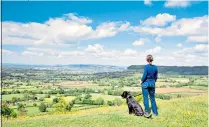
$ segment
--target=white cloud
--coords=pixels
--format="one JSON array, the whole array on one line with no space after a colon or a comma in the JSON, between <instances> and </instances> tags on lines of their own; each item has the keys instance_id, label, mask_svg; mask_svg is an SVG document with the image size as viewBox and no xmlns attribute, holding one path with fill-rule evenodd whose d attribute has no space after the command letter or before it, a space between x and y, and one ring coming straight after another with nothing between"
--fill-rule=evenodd
<instances>
[{"instance_id":1,"label":"white cloud","mask_svg":"<svg viewBox=\"0 0 209 127\"><path fill-rule=\"evenodd\" d=\"M190 5L190 1L188 0L167 0L164 5L166 7L171 7L169 8L178 7L182 7L182 8L186 7Z\"/></svg>"},{"instance_id":2,"label":"white cloud","mask_svg":"<svg viewBox=\"0 0 209 127\"><path fill-rule=\"evenodd\" d=\"M149 54L155 54L160 52L162 48L159 46L156 47L152 49L149 49L144 53Z\"/></svg>"},{"instance_id":3,"label":"white cloud","mask_svg":"<svg viewBox=\"0 0 209 127\"><path fill-rule=\"evenodd\" d=\"M178 43L177 46L177 47L181 48L179 47L182 47L182 43Z\"/></svg>"},{"instance_id":4,"label":"white cloud","mask_svg":"<svg viewBox=\"0 0 209 127\"><path fill-rule=\"evenodd\" d=\"M164 30L162 29L164 28L155 28L157 27L153 28L151 27L137 26L133 26L135 27L131 27L131 28L134 32L145 33L153 35L157 35Z\"/></svg>"},{"instance_id":5,"label":"white cloud","mask_svg":"<svg viewBox=\"0 0 209 127\"><path fill-rule=\"evenodd\" d=\"M104 50L102 45L98 44L93 44L95 45L88 45L88 47L84 50L87 52L94 53L98 53L103 51Z\"/></svg>"},{"instance_id":6,"label":"white cloud","mask_svg":"<svg viewBox=\"0 0 209 127\"><path fill-rule=\"evenodd\" d=\"M189 36L187 39L187 41L196 42L208 42L208 40L207 36Z\"/></svg>"},{"instance_id":7,"label":"white cloud","mask_svg":"<svg viewBox=\"0 0 209 127\"><path fill-rule=\"evenodd\" d=\"M137 51L131 49L127 49L124 51L124 55L127 56L136 56L137 55Z\"/></svg>"},{"instance_id":8,"label":"white cloud","mask_svg":"<svg viewBox=\"0 0 209 127\"><path fill-rule=\"evenodd\" d=\"M88 18L84 17L78 17L74 14L72 13L68 13L70 14L65 14L65 16L67 16L71 19L73 20L71 21L75 21L82 24L87 24L92 23L92 20Z\"/></svg>"},{"instance_id":9,"label":"white cloud","mask_svg":"<svg viewBox=\"0 0 209 127\"><path fill-rule=\"evenodd\" d=\"M136 46L140 46L144 45L145 41L149 40L145 38L140 38L140 39L133 42L132 45Z\"/></svg>"},{"instance_id":10,"label":"white cloud","mask_svg":"<svg viewBox=\"0 0 209 127\"><path fill-rule=\"evenodd\" d=\"M176 21L171 24L172 25L164 29L160 35L165 36L180 36L197 35L207 35L208 29L207 30L208 24L208 16L204 16L200 17L188 18L183 18Z\"/></svg>"},{"instance_id":11,"label":"white cloud","mask_svg":"<svg viewBox=\"0 0 209 127\"><path fill-rule=\"evenodd\" d=\"M194 49L198 51L204 51L208 50L208 44L199 44L195 46Z\"/></svg>"},{"instance_id":12,"label":"white cloud","mask_svg":"<svg viewBox=\"0 0 209 127\"><path fill-rule=\"evenodd\" d=\"M2 54L4 54L9 55L14 53L14 52L9 50L3 49L2 50Z\"/></svg>"},{"instance_id":13,"label":"white cloud","mask_svg":"<svg viewBox=\"0 0 209 127\"><path fill-rule=\"evenodd\" d=\"M135 32L143 34L146 34L155 35L159 37L168 36L204 36L209 36L207 35L208 31L208 16L207 15L200 17L188 18L184 18L174 21L168 26L163 28L162 27L158 27L142 26L144 25L138 26L132 26L131 29ZM157 41L160 41L159 38L154 39Z\"/></svg>"},{"instance_id":14,"label":"white cloud","mask_svg":"<svg viewBox=\"0 0 209 127\"><path fill-rule=\"evenodd\" d=\"M190 54L194 55L198 55L200 57L204 55L208 52L208 44L200 44L196 45L194 47L184 48L180 50L176 51L173 52L173 55L177 57L181 57L186 56L189 54L192 55Z\"/></svg>"},{"instance_id":15,"label":"white cloud","mask_svg":"<svg viewBox=\"0 0 209 127\"><path fill-rule=\"evenodd\" d=\"M152 5L152 4L151 0L144 0L144 4L146 5L150 5L148 6Z\"/></svg>"},{"instance_id":16,"label":"white cloud","mask_svg":"<svg viewBox=\"0 0 209 127\"><path fill-rule=\"evenodd\" d=\"M3 39L2 37L3 44L25 45L42 45L44 44L49 45L68 44L77 43L78 41L85 40L93 39L110 37L114 36L118 33L124 31L125 31L130 28L129 27L130 23L128 22L105 22L99 25L94 29L89 25L88 24L92 23L92 20L88 18L84 17L79 17L71 13L67 14L63 16L58 18L51 18L47 21L43 23L32 22L26 23L11 22L7 21L2 22L2 33Z\"/></svg>"},{"instance_id":17,"label":"white cloud","mask_svg":"<svg viewBox=\"0 0 209 127\"><path fill-rule=\"evenodd\" d=\"M172 22L176 20L176 16L175 15L171 15L167 13L162 13L164 14L159 14L155 17L150 17L143 21L140 21L142 25L149 26L165 26L167 23Z\"/></svg>"},{"instance_id":18,"label":"white cloud","mask_svg":"<svg viewBox=\"0 0 209 127\"><path fill-rule=\"evenodd\" d=\"M175 51L172 52L172 55L175 59L174 63L175 61L178 65L189 66L200 65L200 66L204 65L208 65L208 44L198 44L192 47L183 48L179 50Z\"/></svg>"},{"instance_id":19,"label":"white cloud","mask_svg":"<svg viewBox=\"0 0 209 127\"><path fill-rule=\"evenodd\" d=\"M41 53L33 52L29 51L25 51L21 54L24 56L35 56L33 55L38 56L43 56L43 54Z\"/></svg>"},{"instance_id":20,"label":"white cloud","mask_svg":"<svg viewBox=\"0 0 209 127\"><path fill-rule=\"evenodd\" d=\"M124 22L124 23L120 25L119 30L120 31L125 31L129 30L130 24L129 22Z\"/></svg>"},{"instance_id":21,"label":"white cloud","mask_svg":"<svg viewBox=\"0 0 209 127\"><path fill-rule=\"evenodd\" d=\"M161 37L159 36L158 35L155 39L156 42L161 42Z\"/></svg>"}]
</instances>

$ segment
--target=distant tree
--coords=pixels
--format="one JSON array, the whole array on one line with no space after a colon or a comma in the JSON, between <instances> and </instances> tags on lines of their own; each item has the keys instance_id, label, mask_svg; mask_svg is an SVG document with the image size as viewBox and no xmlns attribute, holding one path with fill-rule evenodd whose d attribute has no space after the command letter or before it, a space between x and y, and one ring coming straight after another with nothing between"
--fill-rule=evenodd
<instances>
[{"instance_id":1,"label":"distant tree","mask_svg":"<svg viewBox=\"0 0 209 127\"><path fill-rule=\"evenodd\" d=\"M45 103L43 101L39 106L40 113L41 112L46 112L47 110L47 105L43 104Z\"/></svg>"},{"instance_id":2,"label":"distant tree","mask_svg":"<svg viewBox=\"0 0 209 127\"><path fill-rule=\"evenodd\" d=\"M14 110L13 112L12 110L11 117L16 118L17 118L17 114Z\"/></svg>"},{"instance_id":3,"label":"distant tree","mask_svg":"<svg viewBox=\"0 0 209 127\"><path fill-rule=\"evenodd\" d=\"M123 101L121 99L117 98L116 97L113 101L113 104L117 106L118 106L122 105Z\"/></svg>"},{"instance_id":4,"label":"distant tree","mask_svg":"<svg viewBox=\"0 0 209 127\"><path fill-rule=\"evenodd\" d=\"M59 98L54 98L53 101L53 103L58 103L59 102Z\"/></svg>"},{"instance_id":5,"label":"distant tree","mask_svg":"<svg viewBox=\"0 0 209 127\"><path fill-rule=\"evenodd\" d=\"M37 105L37 103L34 103L33 106L36 107Z\"/></svg>"},{"instance_id":6,"label":"distant tree","mask_svg":"<svg viewBox=\"0 0 209 127\"><path fill-rule=\"evenodd\" d=\"M107 105L109 106L113 106L115 104L111 101L107 101Z\"/></svg>"},{"instance_id":7,"label":"distant tree","mask_svg":"<svg viewBox=\"0 0 209 127\"><path fill-rule=\"evenodd\" d=\"M45 95L45 98L50 98L50 94L46 94L48 95Z\"/></svg>"},{"instance_id":8,"label":"distant tree","mask_svg":"<svg viewBox=\"0 0 209 127\"><path fill-rule=\"evenodd\" d=\"M23 97L24 100L26 101L30 99L30 97L28 93L25 93Z\"/></svg>"},{"instance_id":9,"label":"distant tree","mask_svg":"<svg viewBox=\"0 0 209 127\"><path fill-rule=\"evenodd\" d=\"M104 99L100 97L96 99L95 102L96 105L103 105L104 103Z\"/></svg>"},{"instance_id":10,"label":"distant tree","mask_svg":"<svg viewBox=\"0 0 209 127\"><path fill-rule=\"evenodd\" d=\"M56 104L56 111L61 112L63 112L67 110L67 104L63 98L60 98L59 102Z\"/></svg>"},{"instance_id":11,"label":"distant tree","mask_svg":"<svg viewBox=\"0 0 209 127\"><path fill-rule=\"evenodd\" d=\"M26 105L21 103L19 104L18 105L17 110L18 110L20 115L26 115L27 114Z\"/></svg>"},{"instance_id":12,"label":"distant tree","mask_svg":"<svg viewBox=\"0 0 209 127\"><path fill-rule=\"evenodd\" d=\"M92 95L88 94L87 95L86 94L84 98L87 99L91 99Z\"/></svg>"},{"instance_id":13,"label":"distant tree","mask_svg":"<svg viewBox=\"0 0 209 127\"><path fill-rule=\"evenodd\" d=\"M74 105L74 101L73 101L69 102L69 103L66 107L67 112L68 111L72 111L71 110Z\"/></svg>"},{"instance_id":14,"label":"distant tree","mask_svg":"<svg viewBox=\"0 0 209 127\"><path fill-rule=\"evenodd\" d=\"M42 97L38 99L40 100L38 101L44 101L44 98Z\"/></svg>"},{"instance_id":15,"label":"distant tree","mask_svg":"<svg viewBox=\"0 0 209 127\"><path fill-rule=\"evenodd\" d=\"M8 119L10 117L16 118L17 116L16 112L14 112L14 110L8 107L9 106L5 103L6 104L3 104L1 108L1 112L2 116L6 117ZM15 116L15 114L16 114L16 115Z\"/></svg>"},{"instance_id":16,"label":"distant tree","mask_svg":"<svg viewBox=\"0 0 209 127\"><path fill-rule=\"evenodd\" d=\"M12 97L11 103L12 102L14 106L17 101L18 103L18 98L16 97Z\"/></svg>"}]
</instances>

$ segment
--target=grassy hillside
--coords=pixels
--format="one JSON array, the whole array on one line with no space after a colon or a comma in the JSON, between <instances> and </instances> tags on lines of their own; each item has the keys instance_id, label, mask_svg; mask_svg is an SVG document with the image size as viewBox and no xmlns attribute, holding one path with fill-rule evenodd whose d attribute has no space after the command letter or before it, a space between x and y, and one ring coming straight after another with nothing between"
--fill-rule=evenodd
<instances>
[{"instance_id":1,"label":"grassy hillside","mask_svg":"<svg viewBox=\"0 0 209 127\"><path fill-rule=\"evenodd\" d=\"M128 115L127 110L127 106L125 105L118 107L104 107L86 110L77 111L65 114L58 114L39 116L34 117L20 118L12 120L4 121L3 124L4 127L93 127L134 127L198 127L208 127L208 98L207 100L208 95L204 93L204 95L192 97L187 97L179 99L173 99L168 101L162 100L158 100L159 112L159 116L152 119L146 119L143 117L137 117L132 115Z\"/></svg>"}]
</instances>

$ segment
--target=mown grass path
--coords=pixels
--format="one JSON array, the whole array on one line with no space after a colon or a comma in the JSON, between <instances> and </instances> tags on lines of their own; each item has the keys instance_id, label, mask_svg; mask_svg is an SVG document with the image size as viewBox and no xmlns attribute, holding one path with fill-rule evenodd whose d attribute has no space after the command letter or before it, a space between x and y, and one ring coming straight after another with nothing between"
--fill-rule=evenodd
<instances>
[{"instance_id":1,"label":"mown grass path","mask_svg":"<svg viewBox=\"0 0 209 127\"><path fill-rule=\"evenodd\" d=\"M125 105L118 107L104 107L93 109L83 110L69 113L65 114L57 114L40 116L24 118L18 118L13 120L3 121L3 127L208 127L208 96L209 95L205 94L200 96L181 98L182 99L162 100L158 101L159 111L159 116L151 119L147 119L143 117L137 117L133 115L129 115L127 111L127 106Z\"/></svg>"}]
</instances>

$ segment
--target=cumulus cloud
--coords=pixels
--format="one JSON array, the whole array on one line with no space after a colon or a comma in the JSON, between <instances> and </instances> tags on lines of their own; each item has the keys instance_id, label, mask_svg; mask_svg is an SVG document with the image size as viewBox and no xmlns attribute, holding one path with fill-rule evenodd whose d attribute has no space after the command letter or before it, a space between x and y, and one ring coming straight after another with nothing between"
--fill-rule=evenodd
<instances>
[{"instance_id":1,"label":"cumulus cloud","mask_svg":"<svg viewBox=\"0 0 209 127\"><path fill-rule=\"evenodd\" d=\"M171 24L165 27L155 27L139 25L140 26L132 26L131 29L135 32L139 33L144 34L156 35L157 36L155 40L157 42L161 41L160 38L161 37L165 36L169 37L178 36L196 36L196 37L191 37L187 39L191 39L190 40L203 41L207 39L205 38L201 38L201 40L200 39L199 37L197 38L197 36L207 36L208 32L208 17L206 14L205 16L189 18L184 18L171 22Z\"/></svg>"},{"instance_id":2,"label":"cumulus cloud","mask_svg":"<svg viewBox=\"0 0 209 127\"><path fill-rule=\"evenodd\" d=\"M181 48L182 47L182 43L178 43L177 46L177 47Z\"/></svg>"},{"instance_id":3,"label":"cumulus cloud","mask_svg":"<svg viewBox=\"0 0 209 127\"><path fill-rule=\"evenodd\" d=\"M40 53L28 51L26 51L22 52L22 55L25 56L43 56L43 53Z\"/></svg>"},{"instance_id":4,"label":"cumulus cloud","mask_svg":"<svg viewBox=\"0 0 209 127\"><path fill-rule=\"evenodd\" d=\"M81 24L87 24L92 23L92 20L88 18L84 17L78 17L74 14L72 13L68 13L70 14L66 14L64 15L68 17L73 21L75 21Z\"/></svg>"},{"instance_id":5,"label":"cumulus cloud","mask_svg":"<svg viewBox=\"0 0 209 127\"><path fill-rule=\"evenodd\" d=\"M208 40L207 36L189 36L187 39L187 41L196 42L208 42Z\"/></svg>"},{"instance_id":6,"label":"cumulus cloud","mask_svg":"<svg viewBox=\"0 0 209 127\"><path fill-rule=\"evenodd\" d=\"M9 55L14 53L14 52L9 50L3 49L2 50L2 54L4 54Z\"/></svg>"},{"instance_id":7,"label":"cumulus cloud","mask_svg":"<svg viewBox=\"0 0 209 127\"><path fill-rule=\"evenodd\" d=\"M152 4L151 0L144 0L144 4L149 6L152 5Z\"/></svg>"},{"instance_id":8,"label":"cumulus cloud","mask_svg":"<svg viewBox=\"0 0 209 127\"><path fill-rule=\"evenodd\" d=\"M48 48L33 48L35 47L26 48L28 49L20 54L23 56L40 56L49 57L60 58L75 57L92 58L106 59L113 58L117 59L119 58L130 57L134 57L138 55L137 51L130 49L125 49L124 51L116 50L105 50L103 45L97 44L93 44L95 45L88 45L87 49L79 50L66 51L54 49Z\"/></svg>"},{"instance_id":9,"label":"cumulus cloud","mask_svg":"<svg viewBox=\"0 0 209 127\"><path fill-rule=\"evenodd\" d=\"M127 56L136 56L137 55L137 51L131 49L127 49L124 51L124 55Z\"/></svg>"},{"instance_id":10,"label":"cumulus cloud","mask_svg":"<svg viewBox=\"0 0 209 127\"><path fill-rule=\"evenodd\" d=\"M190 4L191 4L189 0L179 0L181 1L177 0L167 0L164 5L166 7L172 8L176 7L180 7L184 8L190 6Z\"/></svg>"},{"instance_id":11,"label":"cumulus cloud","mask_svg":"<svg viewBox=\"0 0 209 127\"><path fill-rule=\"evenodd\" d=\"M208 44L199 44L197 45L193 48L197 51L207 51L208 49Z\"/></svg>"},{"instance_id":12,"label":"cumulus cloud","mask_svg":"<svg viewBox=\"0 0 209 127\"><path fill-rule=\"evenodd\" d=\"M140 21L142 25L149 26L164 26L168 23L176 20L176 16L175 15L171 15L167 13L162 13L164 14L158 14L158 15L154 17L150 17L143 21Z\"/></svg>"},{"instance_id":13,"label":"cumulus cloud","mask_svg":"<svg viewBox=\"0 0 209 127\"><path fill-rule=\"evenodd\" d=\"M81 40L95 39L99 38L103 38L115 36L116 34L120 32L125 31L129 28L130 23L128 22L105 22L99 25L98 25L94 30L90 24L93 22L91 19L84 17L80 17L74 14L70 13L57 18L51 18L45 22L43 23L31 22L27 23L23 23L6 21L2 22L2 38L3 44L27 45L35 45L33 44L40 45L45 44L50 45L68 43L66 44L76 43Z\"/></svg>"},{"instance_id":14,"label":"cumulus cloud","mask_svg":"<svg viewBox=\"0 0 209 127\"><path fill-rule=\"evenodd\" d=\"M132 45L136 46L140 46L144 45L144 41L142 40L137 40L133 42Z\"/></svg>"},{"instance_id":15,"label":"cumulus cloud","mask_svg":"<svg viewBox=\"0 0 209 127\"><path fill-rule=\"evenodd\" d=\"M160 52L162 48L159 46L156 47L152 49L149 49L144 53L149 54L155 54Z\"/></svg>"},{"instance_id":16,"label":"cumulus cloud","mask_svg":"<svg viewBox=\"0 0 209 127\"><path fill-rule=\"evenodd\" d=\"M102 45L98 44L93 44L95 45L88 45L88 47L84 50L87 52L94 53L98 53L103 51L104 50Z\"/></svg>"},{"instance_id":17,"label":"cumulus cloud","mask_svg":"<svg viewBox=\"0 0 209 127\"><path fill-rule=\"evenodd\" d=\"M193 47L184 48L180 50L176 51L173 52L174 56L179 57L187 56L188 54L192 55L196 55L200 57L204 55L208 52L208 44L198 44Z\"/></svg>"}]
</instances>

